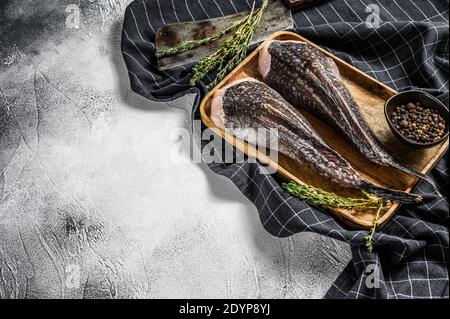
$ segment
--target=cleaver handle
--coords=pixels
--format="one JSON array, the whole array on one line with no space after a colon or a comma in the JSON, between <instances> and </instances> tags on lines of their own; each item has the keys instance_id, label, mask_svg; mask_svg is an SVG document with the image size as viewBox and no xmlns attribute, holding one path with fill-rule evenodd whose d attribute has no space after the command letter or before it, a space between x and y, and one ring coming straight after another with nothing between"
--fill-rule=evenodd
<instances>
[{"instance_id":1,"label":"cleaver handle","mask_svg":"<svg viewBox=\"0 0 450 319\"><path fill-rule=\"evenodd\" d=\"M322 3L329 0L282 0L282 1L288 8L293 9L305 9Z\"/></svg>"}]
</instances>

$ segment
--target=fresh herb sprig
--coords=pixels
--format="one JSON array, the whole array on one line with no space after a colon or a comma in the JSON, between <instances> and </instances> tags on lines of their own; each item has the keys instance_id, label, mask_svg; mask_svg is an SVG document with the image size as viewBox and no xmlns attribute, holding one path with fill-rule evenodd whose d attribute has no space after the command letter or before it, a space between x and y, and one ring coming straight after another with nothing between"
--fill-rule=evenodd
<instances>
[{"instance_id":1,"label":"fresh herb sprig","mask_svg":"<svg viewBox=\"0 0 450 319\"><path fill-rule=\"evenodd\" d=\"M311 204L326 209L334 207L335 208L341 208L351 210L358 210L377 209L382 205L386 204L386 199L371 197L369 193L363 191L364 197L346 197L340 196L334 193L328 192L322 189L308 185L291 182L289 183L283 183L282 187L294 196L306 201Z\"/></svg>"},{"instance_id":2,"label":"fresh herb sprig","mask_svg":"<svg viewBox=\"0 0 450 319\"><path fill-rule=\"evenodd\" d=\"M253 7L245 22L237 28L223 44L219 48L216 52L201 59L193 68L193 76L190 83L193 86L211 72L215 70L217 74L214 80L208 85L208 89L211 89L215 86L234 68L246 57L248 48L252 38L260 23L263 14L268 4L268 0L264 0L262 7L257 10Z\"/></svg>"},{"instance_id":3,"label":"fresh herb sprig","mask_svg":"<svg viewBox=\"0 0 450 319\"><path fill-rule=\"evenodd\" d=\"M368 251L372 252L374 248L374 237L376 230L379 225L380 212L387 209L389 201L381 198L375 198L366 192L362 191L365 197L360 198L358 197L343 197L333 193L325 191L325 190L308 185L291 182L289 183L283 183L282 187L294 196L306 201L311 204L325 209L334 208L341 208L351 210L358 210L377 209L377 212L372 224L373 225L369 233L364 238L365 244Z\"/></svg>"},{"instance_id":4,"label":"fresh herb sprig","mask_svg":"<svg viewBox=\"0 0 450 319\"><path fill-rule=\"evenodd\" d=\"M246 16L240 20L235 22L224 30L219 31L208 37L202 39L196 40L185 41L175 47L162 50L156 52L155 55L157 58L161 58L176 55L199 47L208 45L214 42L237 29L239 26L246 22L247 18Z\"/></svg>"},{"instance_id":5,"label":"fresh herb sprig","mask_svg":"<svg viewBox=\"0 0 450 319\"><path fill-rule=\"evenodd\" d=\"M366 243L366 247L368 251L369 252L373 252L374 246L374 237L376 230L379 225L379 219L380 213L383 207L383 204L380 204L380 206L377 211L377 213L374 220L373 219L372 225L373 225L368 235L364 236L364 239Z\"/></svg>"}]
</instances>

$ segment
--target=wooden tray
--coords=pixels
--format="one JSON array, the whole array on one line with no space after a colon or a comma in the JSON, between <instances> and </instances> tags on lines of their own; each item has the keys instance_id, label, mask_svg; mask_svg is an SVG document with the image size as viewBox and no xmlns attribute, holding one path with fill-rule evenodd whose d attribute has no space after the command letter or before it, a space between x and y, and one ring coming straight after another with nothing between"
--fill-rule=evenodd
<instances>
[{"instance_id":1,"label":"wooden tray","mask_svg":"<svg viewBox=\"0 0 450 319\"><path fill-rule=\"evenodd\" d=\"M397 140L390 130L384 116L384 102L397 92L297 34L283 31L272 35L266 40L298 40L306 42L320 50L335 61L345 83L360 107L369 124L379 139L393 155L407 166L413 167L424 173L428 173L445 153L448 148L448 140L432 148L418 150L410 148ZM255 157L263 164L269 165L277 170L277 174L287 181L294 181L298 183L304 183L315 186L344 195L349 195L349 191L330 181L323 179L316 173L303 167L295 161L279 153L278 164L245 142L236 138L215 125L210 117L210 109L212 98L216 90L238 79L249 76L262 80L258 72L258 59L263 43L237 67L203 99L200 108L202 121L224 139L246 154ZM307 113L303 113L324 140L328 144L350 162L354 169L358 171L363 177L372 182L379 185L409 192L416 186L418 179L414 178L395 169L383 167L369 162L363 157L338 133ZM341 209L329 210L347 224L357 228L371 228L376 211L353 212ZM388 210L384 211L380 219L381 227L399 210L401 204L394 203Z\"/></svg>"}]
</instances>

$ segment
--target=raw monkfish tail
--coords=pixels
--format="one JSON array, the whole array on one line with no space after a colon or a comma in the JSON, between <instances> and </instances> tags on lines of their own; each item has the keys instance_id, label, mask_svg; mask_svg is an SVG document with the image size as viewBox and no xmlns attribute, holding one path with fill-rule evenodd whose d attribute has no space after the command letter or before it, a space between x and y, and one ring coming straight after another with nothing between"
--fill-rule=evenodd
<instances>
[{"instance_id":1,"label":"raw monkfish tail","mask_svg":"<svg viewBox=\"0 0 450 319\"><path fill-rule=\"evenodd\" d=\"M382 187L366 182L364 183L363 189L376 195L382 198L400 202L407 204L418 203L422 201L422 196L416 194L410 193L405 192Z\"/></svg>"},{"instance_id":2,"label":"raw monkfish tail","mask_svg":"<svg viewBox=\"0 0 450 319\"><path fill-rule=\"evenodd\" d=\"M268 41L260 53L259 60L259 71L265 82L276 90L290 103L295 107L303 109L319 118L342 133L358 150L364 157L373 162L383 166L396 168L408 174L429 182L434 188L437 194L442 197L433 179L411 168L407 168L401 164L389 153L378 139L365 119L358 105L343 81L335 62L320 51L307 43L298 41Z\"/></svg>"},{"instance_id":3,"label":"raw monkfish tail","mask_svg":"<svg viewBox=\"0 0 450 319\"><path fill-rule=\"evenodd\" d=\"M408 174L419 178L431 184L435 191L438 197L442 198L443 197L439 190L439 189L434 179L411 168L408 168L402 165L395 162L391 164L393 165L392 166ZM429 197L437 197L433 194L429 194L432 195Z\"/></svg>"}]
</instances>

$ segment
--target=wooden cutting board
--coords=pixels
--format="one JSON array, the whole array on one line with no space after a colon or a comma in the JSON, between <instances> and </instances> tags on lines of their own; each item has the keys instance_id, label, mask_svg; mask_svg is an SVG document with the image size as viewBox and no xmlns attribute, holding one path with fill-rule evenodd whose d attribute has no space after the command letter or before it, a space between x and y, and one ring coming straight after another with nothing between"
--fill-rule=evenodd
<instances>
[{"instance_id":1,"label":"wooden cutting board","mask_svg":"<svg viewBox=\"0 0 450 319\"><path fill-rule=\"evenodd\" d=\"M407 166L413 167L426 175L441 158L448 148L448 140L434 147L426 149L413 149L397 140L390 130L384 116L384 102L397 92L299 35L291 32L278 32L267 38L279 40L298 40L306 42L319 49L335 61L345 83L362 110L363 114L374 132L387 149L399 160ZM203 99L200 108L201 118L206 125L227 141L249 156L256 157L261 163L272 166L284 180L308 184L343 195L357 195L341 187L341 186L323 178L313 171L302 166L298 162L280 154L277 163L245 142L236 138L215 125L210 116L210 109L213 96L216 90L236 80L249 76L262 80L258 72L258 59L263 43ZM409 192L417 185L418 180L395 169L383 167L369 162L356 151L340 134L309 114L303 113L324 140L328 144L350 162L354 169L369 181L379 185ZM332 209L331 212L346 223L354 227L367 229L371 228L376 212L371 210L360 212L354 212L342 209ZM383 212L380 221L382 227L399 209L401 204L395 203Z\"/></svg>"}]
</instances>

